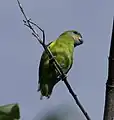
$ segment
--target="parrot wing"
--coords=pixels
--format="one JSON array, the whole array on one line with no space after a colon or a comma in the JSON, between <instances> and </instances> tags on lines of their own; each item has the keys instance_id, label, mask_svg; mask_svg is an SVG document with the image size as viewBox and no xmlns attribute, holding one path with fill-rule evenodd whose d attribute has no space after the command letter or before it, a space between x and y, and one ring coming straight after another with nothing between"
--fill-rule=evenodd
<instances>
[{"instance_id":1,"label":"parrot wing","mask_svg":"<svg viewBox=\"0 0 114 120\"><path fill-rule=\"evenodd\" d=\"M44 51L41 57L40 63L39 66L39 82L37 83L41 83L42 82L40 78L41 77L44 64L45 61L47 60L48 56L45 51ZM45 46L47 46L47 47L53 42L51 42Z\"/></svg>"}]
</instances>

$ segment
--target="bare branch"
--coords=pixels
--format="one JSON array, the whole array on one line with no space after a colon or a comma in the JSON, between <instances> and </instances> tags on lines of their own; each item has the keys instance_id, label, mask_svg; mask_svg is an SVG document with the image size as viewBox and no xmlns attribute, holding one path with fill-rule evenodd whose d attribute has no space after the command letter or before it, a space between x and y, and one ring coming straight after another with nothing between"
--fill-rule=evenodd
<instances>
[{"instance_id":1,"label":"bare branch","mask_svg":"<svg viewBox=\"0 0 114 120\"><path fill-rule=\"evenodd\" d=\"M45 34L43 29L39 27L36 23L32 22L31 19L28 19L27 16L26 16L24 11L19 1L20 0L17 0L18 4L23 15L25 19L26 20L23 20L25 25L30 29L31 29L32 33L32 34L40 43L43 47L44 49L47 53L49 58L52 62L53 63L55 68L58 72L61 78L59 79L62 79L67 87L69 91L74 99L77 105L78 105L82 112L85 116L87 120L91 120L89 116L82 105L81 104L77 97L77 96L73 91L69 83L68 83L66 74L62 71L61 67L57 61L54 57L52 53L49 48L49 46L48 48L46 44L45 46ZM36 31L32 26L33 25L35 26L42 32L43 36L43 40L41 40L41 39Z\"/></svg>"},{"instance_id":2,"label":"bare branch","mask_svg":"<svg viewBox=\"0 0 114 120\"><path fill-rule=\"evenodd\" d=\"M40 27L36 24L34 22L30 21L30 23L34 25L38 28L39 28L40 32L41 30L43 34L43 44L45 44L45 33L43 29L40 28L42 27Z\"/></svg>"}]
</instances>

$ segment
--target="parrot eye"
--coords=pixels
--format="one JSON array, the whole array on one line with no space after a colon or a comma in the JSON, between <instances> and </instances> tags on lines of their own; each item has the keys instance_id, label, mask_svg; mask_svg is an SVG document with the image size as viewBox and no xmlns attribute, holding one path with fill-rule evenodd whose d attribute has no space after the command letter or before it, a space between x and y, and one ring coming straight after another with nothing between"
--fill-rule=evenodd
<instances>
[{"instance_id":1,"label":"parrot eye","mask_svg":"<svg viewBox=\"0 0 114 120\"><path fill-rule=\"evenodd\" d=\"M82 39L82 37L80 33L76 31L73 32L73 33L81 37L79 38Z\"/></svg>"},{"instance_id":2,"label":"parrot eye","mask_svg":"<svg viewBox=\"0 0 114 120\"><path fill-rule=\"evenodd\" d=\"M72 33L77 34L79 33L75 31Z\"/></svg>"}]
</instances>

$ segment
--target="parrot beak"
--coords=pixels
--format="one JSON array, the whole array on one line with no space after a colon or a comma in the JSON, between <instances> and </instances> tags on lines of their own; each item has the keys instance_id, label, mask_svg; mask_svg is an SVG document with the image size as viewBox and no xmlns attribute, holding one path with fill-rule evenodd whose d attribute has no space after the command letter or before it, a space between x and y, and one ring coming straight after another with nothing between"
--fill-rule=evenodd
<instances>
[{"instance_id":1,"label":"parrot beak","mask_svg":"<svg viewBox=\"0 0 114 120\"><path fill-rule=\"evenodd\" d=\"M83 39L81 38L77 40L79 41L75 43L74 46L75 47L79 45L83 44Z\"/></svg>"},{"instance_id":2,"label":"parrot beak","mask_svg":"<svg viewBox=\"0 0 114 120\"><path fill-rule=\"evenodd\" d=\"M81 45L83 43L83 39L81 39L83 38L79 39Z\"/></svg>"}]
</instances>

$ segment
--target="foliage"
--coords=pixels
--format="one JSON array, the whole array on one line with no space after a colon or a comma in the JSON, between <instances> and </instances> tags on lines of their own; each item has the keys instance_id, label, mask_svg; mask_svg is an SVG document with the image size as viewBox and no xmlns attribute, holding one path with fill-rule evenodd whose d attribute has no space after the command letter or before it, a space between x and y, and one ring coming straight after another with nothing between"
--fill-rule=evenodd
<instances>
[{"instance_id":1,"label":"foliage","mask_svg":"<svg viewBox=\"0 0 114 120\"><path fill-rule=\"evenodd\" d=\"M8 104L6 105L0 106L0 120L18 120L20 117L20 112L18 104Z\"/></svg>"}]
</instances>

